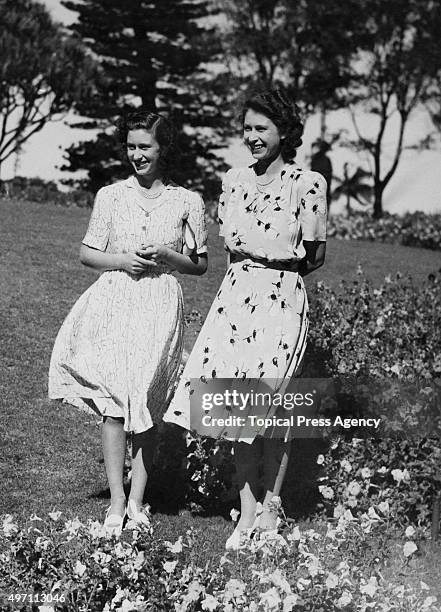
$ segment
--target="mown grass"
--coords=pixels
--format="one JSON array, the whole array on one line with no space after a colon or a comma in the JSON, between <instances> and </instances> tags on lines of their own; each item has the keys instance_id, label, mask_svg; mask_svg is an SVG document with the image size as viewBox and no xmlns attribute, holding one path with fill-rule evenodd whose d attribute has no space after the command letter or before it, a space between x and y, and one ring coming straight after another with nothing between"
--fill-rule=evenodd
<instances>
[{"instance_id":1,"label":"mown grass","mask_svg":"<svg viewBox=\"0 0 441 612\"><path fill-rule=\"evenodd\" d=\"M1 446L0 467L1 481L0 514L8 512L20 518L34 513L41 514L56 508L71 516L100 518L109 499L103 464L99 430L88 415L47 401L47 370L53 342L60 325L75 300L97 276L79 264L78 249L91 211L75 208L64 208L26 202L1 201L0 253L0 337L1 405L0 434ZM374 284L379 284L387 274L410 273L417 284L441 267L441 256L435 252L383 244L329 240L326 266L307 279L307 286L321 279L334 287L354 276L359 263ZM218 516L200 518L184 512L158 513L153 518L158 535L171 540L191 526L197 529L201 539L201 563L218 557L231 527L229 522ZM225 270L225 254L215 226L210 226L210 270L204 277L182 277L187 313L196 308L205 317ZM419 576L432 565L434 552L427 551L412 571ZM191 349L197 326L187 329L186 348ZM434 582L441 583L438 570L433 577Z\"/></svg>"}]
</instances>

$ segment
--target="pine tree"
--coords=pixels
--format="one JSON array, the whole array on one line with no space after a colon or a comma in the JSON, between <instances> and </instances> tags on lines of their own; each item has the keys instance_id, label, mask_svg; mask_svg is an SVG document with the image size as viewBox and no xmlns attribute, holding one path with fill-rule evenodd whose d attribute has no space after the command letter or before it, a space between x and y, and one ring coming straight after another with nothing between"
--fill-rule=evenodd
<instances>
[{"instance_id":1,"label":"pine tree","mask_svg":"<svg viewBox=\"0 0 441 612\"><path fill-rule=\"evenodd\" d=\"M205 24L210 13L208 2L193 0L130 0L82 1L66 0L63 4L69 9L78 12L78 22L70 26L88 45L99 62L107 79L94 103L79 110L88 120L75 125L102 130L94 141L72 146L68 152L69 170L87 169L89 175L88 184L93 189L127 174L127 170L118 147L109 130L119 115L141 106L155 111L167 113L181 129L182 162L175 178L178 182L200 186L201 180L205 178L205 187L216 180L215 171L218 159L207 150L212 141L209 132L200 129L215 126L219 115L217 101L210 87L212 76L204 71L201 64L209 59L211 44L211 31Z\"/></svg>"}]
</instances>

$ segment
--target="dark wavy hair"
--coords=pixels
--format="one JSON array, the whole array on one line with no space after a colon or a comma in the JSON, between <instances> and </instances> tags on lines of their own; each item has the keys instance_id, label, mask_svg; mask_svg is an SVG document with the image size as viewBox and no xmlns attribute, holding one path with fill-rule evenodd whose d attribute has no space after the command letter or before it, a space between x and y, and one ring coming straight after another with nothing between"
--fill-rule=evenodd
<instances>
[{"instance_id":1,"label":"dark wavy hair","mask_svg":"<svg viewBox=\"0 0 441 612\"><path fill-rule=\"evenodd\" d=\"M301 147L302 141L301 137L304 129L299 108L293 99L286 90L279 87L279 88L256 92L248 96L243 105L241 116L241 123L243 125L246 112L250 109L266 116L275 124L279 131L284 137L282 140L281 153L282 157L285 162L292 161L295 157L297 148Z\"/></svg>"},{"instance_id":2,"label":"dark wavy hair","mask_svg":"<svg viewBox=\"0 0 441 612\"><path fill-rule=\"evenodd\" d=\"M118 138L124 151L127 143L128 132L132 130L143 129L152 133L160 148L159 166L165 178L169 179L178 163L179 151L177 140L177 132L173 123L167 118L162 115L143 109L139 109L123 117L118 121L116 126Z\"/></svg>"}]
</instances>

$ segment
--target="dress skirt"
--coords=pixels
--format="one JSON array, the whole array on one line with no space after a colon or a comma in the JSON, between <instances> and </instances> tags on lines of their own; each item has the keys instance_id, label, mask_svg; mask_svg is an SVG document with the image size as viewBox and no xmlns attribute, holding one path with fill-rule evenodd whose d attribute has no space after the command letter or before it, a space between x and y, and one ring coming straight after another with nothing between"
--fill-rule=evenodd
<instances>
[{"instance_id":1,"label":"dress skirt","mask_svg":"<svg viewBox=\"0 0 441 612\"><path fill-rule=\"evenodd\" d=\"M79 298L65 320L57 336L52 355L49 374L49 398L61 400L100 415L124 418L124 430L139 433L147 430L160 421L171 399L180 365L183 340L183 303L181 287L175 277L169 273L154 271L136 277L122 271L107 271Z\"/></svg>"},{"instance_id":2,"label":"dress skirt","mask_svg":"<svg viewBox=\"0 0 441 612\"><path fill-rule=\"evenodd\" d=\"M230 265L201 330L185 368L174 397L163 419L210 437L251 442L258 435L271 435L265 428L255 427L250 432L249 421L244 431L237 427L223 426L205 428L202 419L206 412L200 402L192 401L190 410L191 379L213 385L214 379L234 379L242 389L260 386L274 393L282 393L298 369L304 353L308 328L308 302L302 277L296 272L272 268L250 259L244 259ZM273 406L261 415L268 416L275 410ZM286 439L291 438L289 428L283 434ZM240 413L247 417L249 406ZM226 409L224 415L229 415Z\"/></svg>"}]
</instances>

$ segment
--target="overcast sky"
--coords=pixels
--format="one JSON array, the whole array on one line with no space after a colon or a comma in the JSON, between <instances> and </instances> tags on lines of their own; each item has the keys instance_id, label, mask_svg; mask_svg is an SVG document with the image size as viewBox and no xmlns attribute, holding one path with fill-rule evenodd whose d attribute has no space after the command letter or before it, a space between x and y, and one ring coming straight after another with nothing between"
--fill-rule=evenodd
<instances>
[{"instance_id":1,"label":"overcast sky","mask_svg":"<svg viewBox=\"0 0 441 612\"><path fill-rule=\"evenodd\" d=\"M439 147L437 151L420 152L413 150L405 151L399 167L385 194L385 208L391 212L403 212L407 210L423 210L427 212L441 212L441 151ZM9 178L14 175L37 176L46 179L58 180L63 177L71 177L71 173L62 173L56 168L63 163L62 149L74 142L92 137L89 131L71 129L63 121L49 124L26 144L19 160L10 160L2 170L3 178ZM430 121L424 111L416 114L407 132L407 143L412 144L416 139L430 130ZM304 144L299 152L298 161L302 164L307 163L311 142L319 135L319 126L317 118L311 118L307 123L305 131ZM62 6L60 0L40 0L50 11L54 19L67 25L75 20L75 14ZM225 150L225 157L228 164L233 165L248 163L249 157L239 141ZM330 152L336 175L341 175L343 163L349 160L358 165L359 161L353 154L341 148ZM349 126L348 115L342 110L330 115L328 122L330 131ZM368 133L372 128L374 118L366 116L361 118L362 129ZM388 136L391 154L396 135L395 130L391 129Z\"/></svg>"}]
</instances>

